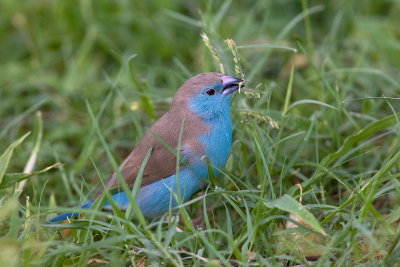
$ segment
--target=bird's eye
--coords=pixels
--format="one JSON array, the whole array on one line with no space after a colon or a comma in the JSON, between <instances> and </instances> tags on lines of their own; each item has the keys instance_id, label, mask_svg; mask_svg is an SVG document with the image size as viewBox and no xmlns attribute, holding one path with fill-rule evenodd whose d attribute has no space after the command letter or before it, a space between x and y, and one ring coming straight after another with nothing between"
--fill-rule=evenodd
<instances>
[{"instance_id":1,"label":"bird's eye","mask_svg":"<svg viewBox=\"0 0 400 267\"><path fill-rule=\"evenodd\" d=\"M216 93L215 89L208 89L206 92L206 94L210 96L215 95L215 91Z\"/></svg>"}]
</instances>

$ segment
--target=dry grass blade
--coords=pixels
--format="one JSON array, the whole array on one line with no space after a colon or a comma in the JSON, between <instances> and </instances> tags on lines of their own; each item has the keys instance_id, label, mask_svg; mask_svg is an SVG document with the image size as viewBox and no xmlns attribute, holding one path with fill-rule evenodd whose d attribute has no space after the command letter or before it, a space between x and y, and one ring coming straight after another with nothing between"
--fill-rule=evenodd
<instances>
[{"instance_id":1,"label":"dry grass blade","mask_svg":"<svg viewBox=\"0 0 400 267\"><path fill-rule=\"evenodd\" d=\"M247 110L241 110L239 111L242 117L242 122L246 122L251 120L255 120L259 122L264 122L269 124L272 128L279 129L279 124L274 120L270 117L266 115L262 114L258 112Z\"/></svg>"},{"instance_id":2,"label":"dry grass blade","mask_svg":"<svg viewBox=\"0 0 400 267\"><path fill-rule=\"evenodd\" d=\"M222 62L215 47L212 45L210 40L206 33L202 33L201 36L202 39L205 45L209 50L214 60L214 61L217 65L217 67L220 73L225 74L226 74L226 71Z\"/></svg>"}]
</instances>

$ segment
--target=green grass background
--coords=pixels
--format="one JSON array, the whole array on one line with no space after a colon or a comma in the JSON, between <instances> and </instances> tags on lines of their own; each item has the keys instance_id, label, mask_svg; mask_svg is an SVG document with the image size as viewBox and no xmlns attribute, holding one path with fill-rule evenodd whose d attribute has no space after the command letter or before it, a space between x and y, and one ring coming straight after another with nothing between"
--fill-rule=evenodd
<instances>
[{"instance_id":1,"label":"green grass background","mask_svg":"<svg viewBox=\"0 0 400 267\"><path fill-rule=\"evenodd\" d=\"M400 244L399 118L400 62L400 0L324 0L184 1L73 0L69 1L34 0L1 0L0 5L0 169L0 266L7 266L131 266L175 266L293 266L298 264L321 266L399 266ZM218 70L210 51L199 36L203 32L207 34L229 74L235 75L234 58L224 41L229 38L235 40L248 88L260 92L260 99L241 93L234 97L231 113L234 127L232 152L221 176L215 178L207 189L179 211L180 221L166 217L148 223L118 211L113 215L90 209L85 220L62 225L44 225L46 218L83 202L114 169L136 144L148 126L167 110L174 92L188 78L198 73ZM204 213L200 228L190 220ZM279 125L279 129L271 127L270 118ZM288 221L299 227L284 228ZM58 162L54 169L38 172ZM15 183L27 177L26 184ZM31 132L23 141L18 138ZM73 228L68 234L62 228ZM36 173L28 177L24 173Z\"/></svg>"}]
</instances>

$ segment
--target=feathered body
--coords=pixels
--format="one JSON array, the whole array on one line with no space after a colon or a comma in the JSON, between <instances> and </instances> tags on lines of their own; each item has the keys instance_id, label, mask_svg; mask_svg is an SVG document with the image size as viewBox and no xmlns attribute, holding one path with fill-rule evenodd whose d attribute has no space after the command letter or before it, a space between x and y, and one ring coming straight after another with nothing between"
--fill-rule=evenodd
<instances>
[{"instance_id":1,"label":"feathered body","mask_svg":"<svg viewBox=\"0 0 400 267\"><path fill-rule=\"evenodd\" d=\"M129 186L133 186L139 170L147 152L151 148L151 154L143 172L141 187L136 196L136 201L144 216L148 218L155 218L167 212L171 203L173 208L177 203L174 195L179 193L183 202L187 201L190 197L204 186L208 177L208 169L204 156L208 157L212 165L222 168L225 164L229 154L232 140L232 127L230 119L230 103L231 93L239 88L238 84L241 80L217 73L204 73L191 78L182 85L174 96L170 110L152 125L135 148L120 166L121 173ZM121 209L126 209L129 202L124 192L119 192L112 195L113 200L118 204ZM177 152L178 148L183 162L179 167L179 174L176 173L176 153L172 153L163 143L165 143ZM117 177L114 173L106 183L106 188L114 188L119 186ZM104 209L111 209L109 201L104 204ZM50 221L60 221L61 215L55 217ZM91 202L83 204L90 207ZM214 175L219 173L213 168ZM176 192L178 187L181 192ZM68 213L73 217L75 214ZM181 140L178 139L181 133ZM103 191L99 191L96 196Z\"/></svg>"}]
</instances>

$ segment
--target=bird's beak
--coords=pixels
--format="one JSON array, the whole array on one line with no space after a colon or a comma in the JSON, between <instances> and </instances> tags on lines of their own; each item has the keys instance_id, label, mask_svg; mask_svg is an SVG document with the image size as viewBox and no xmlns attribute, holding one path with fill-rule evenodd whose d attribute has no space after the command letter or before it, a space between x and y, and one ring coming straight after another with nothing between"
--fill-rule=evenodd
<instances>
[{"instance_id":1,"label":"bird's beak","mask_svg":"<svg viewBox=\"0 0 400 267\"><path fill-rule=\"evenodd\" d=\"M222 82L223 90L222 94L225 95L226 95L230 94L239 89L239 88L244 86L243 84L243 80L236 78L228 76L222 76Z\"/></svg>"}]
</instances>

